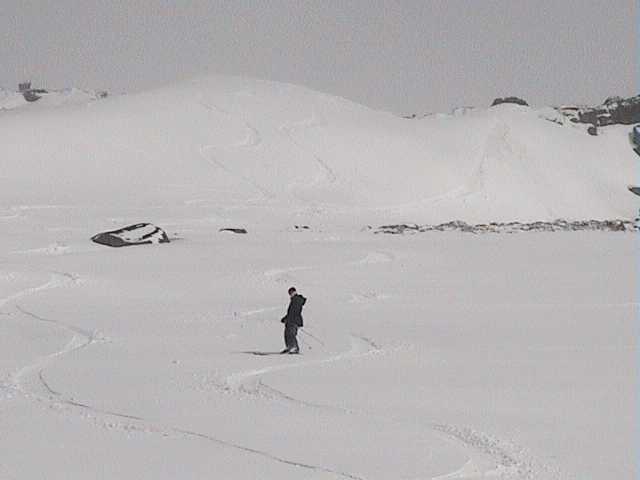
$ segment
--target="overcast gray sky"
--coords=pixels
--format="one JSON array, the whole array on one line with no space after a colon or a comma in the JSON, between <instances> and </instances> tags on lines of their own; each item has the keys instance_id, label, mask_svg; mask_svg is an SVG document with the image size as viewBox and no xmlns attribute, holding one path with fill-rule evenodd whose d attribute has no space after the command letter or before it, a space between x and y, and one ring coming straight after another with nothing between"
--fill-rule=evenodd
<instances>
[{"instance_id":1,"label":"overcast gray sky","mask_svg":"<svg viewBox=\"0 0 640 480\"><path fill-rule=\"evenodd\" d=\"M535 104L598 103L611 94L630 95L637 93L638 54L636 37L638 17L634 0L370 0L366 1L300 0L192 0L185 2L153 0L108 1L100 0L2 0L0 7L0 31L4 33L0 46L0 85L13 88L20 79L30 79L45 87L75 86L119 92L134 92L203 73L239 74L295 83L355 100L374 107L403 113L445 111L459 105L487 105L495 96L518 95Z\"/></svg>"}]
</instances>

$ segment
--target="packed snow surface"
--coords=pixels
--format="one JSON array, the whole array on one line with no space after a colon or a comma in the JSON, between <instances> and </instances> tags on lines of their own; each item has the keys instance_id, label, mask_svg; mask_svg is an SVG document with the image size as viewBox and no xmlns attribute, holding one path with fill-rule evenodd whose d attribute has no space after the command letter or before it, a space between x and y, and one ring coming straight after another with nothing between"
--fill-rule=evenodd
<instances>
[{"instance_id":1,"label":"packed snow surface","mask_svg":"<svg viewBox=\"0 0 640 480\"><path fill-rule=\"evenodd\" d=\"M419 222L632 218L637 199L625 189L634 179L634 158L622 128L606 127L598 137L543 119L538 111L508 105L451 116L407 120L297 87L236 78L214 77L144 94L111 98L87 104L0 112L0 480L49 479L449 479L573 480L636 477L637 412L636 235L622 232L573 232L473 235L456 232L429 232L411 236L374 235L364 224ZM93 234L146 220L165 229L172 243L113 250L89 241ZM299 356L261 355L282 349L282 318L291 284L307 297ZM220 233L225 228L247 228L247 235Z\"/></svg>"}]
</instances>

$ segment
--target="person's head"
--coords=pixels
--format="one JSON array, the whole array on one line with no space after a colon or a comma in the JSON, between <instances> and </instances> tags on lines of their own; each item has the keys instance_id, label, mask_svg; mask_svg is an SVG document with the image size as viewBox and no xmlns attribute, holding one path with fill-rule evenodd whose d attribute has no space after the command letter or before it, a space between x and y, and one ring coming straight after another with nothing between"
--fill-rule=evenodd
<instances>
[{"instance_id":1,"label":"person's head","mask_svg":"<svg viewBox=\"0 0 640 480\"><path fill-rule=\"evenodd\" d=\"M295 287L291 287L288 289L288 293L290 297L295 296L297 292Z\"/></svg>"}]
</instances>

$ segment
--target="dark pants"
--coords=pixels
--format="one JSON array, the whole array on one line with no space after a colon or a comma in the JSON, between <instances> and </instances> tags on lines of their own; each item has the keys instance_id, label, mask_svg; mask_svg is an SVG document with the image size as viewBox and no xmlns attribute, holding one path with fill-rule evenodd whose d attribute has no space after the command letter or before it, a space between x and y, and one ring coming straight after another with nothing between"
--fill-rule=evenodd
<instances>
[{"instance_id":1,"label":"dark pants","mask_svg":"<svg viewBox=\"0 0 640 480\"><path fill-rule=\"evenodd\" d=\"M299 350L298 342L296 337L298 329L298 326L294 324L285 324L284 337L286 348L289 350Z\"/></svg>"}]
</instances>

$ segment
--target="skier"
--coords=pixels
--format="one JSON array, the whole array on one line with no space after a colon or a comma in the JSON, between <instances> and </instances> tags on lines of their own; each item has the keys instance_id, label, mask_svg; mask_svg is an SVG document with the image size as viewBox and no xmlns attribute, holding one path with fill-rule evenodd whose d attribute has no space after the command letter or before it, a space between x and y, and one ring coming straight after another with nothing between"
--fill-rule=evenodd
<instances>
[{"instance_id":1,"label":"skier","mask_svg":"<svg viewBox=\"0 0 640 480\"><path fill-rule=\"evenodd\" d=\"M303 319L301 314L303 306L307 300L303 295L298 294L295 287L288 288L288 292L290 299L290 303L288 307L287 314L281 319L281 323L285 323L284 336L286 348L280 352L283 354L299 354L299 348L296 336L298 329L303 326Z\"/></svg>"}]
</instances>

